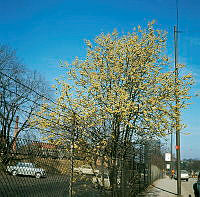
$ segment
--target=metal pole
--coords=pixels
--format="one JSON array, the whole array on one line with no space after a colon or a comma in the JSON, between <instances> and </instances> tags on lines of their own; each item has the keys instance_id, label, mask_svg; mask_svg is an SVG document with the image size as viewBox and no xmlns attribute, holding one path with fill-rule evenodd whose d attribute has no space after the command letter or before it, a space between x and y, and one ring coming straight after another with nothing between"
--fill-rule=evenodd
<instances>
[{"instance_id":1,"label":"metal pole","mask_svg":"<svg viewBox=\"0 0 200 197\"><path fill-rule=\"evenodd\" d=\"M172 172L173 166L173 160L172 162L173 158L173 155L172 157L173 153L173 149L172 151L173 145L172 141L173 143L173 133L171 131L171 149L170 147L171 151L170 149L171 153L171 163L170 167L171 173L171 178L173 174Z\"/></svg>"},{"instance_id":2,"label":"metal pole","mask_svg":"<svg viewBox=\"0 0 200 197\"><path fill-rule=\"evenodd\" d=\"M180 165L180 112L178 108L179 101L178 90L178 76L179 76L177 64L178 62L178 36L177 32L178 32L175 25L174 30L174 36L175 54L175 91L176 105L175 109L176 125L176 155L177 173L177 193L179 197L181 194L181 182Z\"/></svg>"},{"instance_id":3,"label":"metal pole","mask_svg":"<svg viewBox=\"0 0 200 197\"><path fill-rule=\"evenodd\" d=\"M70 157L71 161L71 169L70 176L69 191L69 197L72 197L73 195L73 182L74 166L74 144L75 128L76 121L75 118L75 113L73 113L73 121L72 125L71 140L70 149L71 159Z\"/></svg>"}]
</instances>

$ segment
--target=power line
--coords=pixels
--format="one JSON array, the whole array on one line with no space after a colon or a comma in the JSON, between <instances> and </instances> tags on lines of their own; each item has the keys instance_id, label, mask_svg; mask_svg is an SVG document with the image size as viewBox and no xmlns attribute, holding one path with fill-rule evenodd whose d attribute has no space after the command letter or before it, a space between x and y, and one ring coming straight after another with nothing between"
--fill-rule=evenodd
<instances>
[{"instance_id":1,"label":"power line","mask_svg":"<svg viewBox=\"0 0 200 197\"><path fill-rule=\"evenodd\" d=\"M9 91L9 92L21 97L27 99L27 100L32 102L33 103L37 105L39 105L52 112L56 112L51 109L45 106L41 103L39 103L35 101L34 101L31 99L25 96L19 94L11 90L9 90L9 89L4 87L5 90ZM60 116L62 116L66 118L67 116L60 114Z\"/></svg>"},{"instance_id":2,"label":"power line","mask_svg":"<svg viewBox=\"0 0 200 197\"><path fill-rule=\"evenodd\" d=\"M0 75L1 74L14 81L24 87L30 90L39 96L46 99L47 100L57 105L59 104L55 103L55 101L53 101L53 100L46 97L47 96L42 95L33 89L22 83L18 80L15 79L0 71Z\"/></svg>"},{"instance_id":3,"label":"power line","mask_svg":"<svg viewBox=\"0 0 200 197\"><path fill-rule=\"evenodd\" d=\"M47 100L58 106L62 107L63 108L64 106L57 103L51 99L47 98L46 96L42 95L33 89L22 83L18 80L15 79L0 71L0 75L1 74L14 81L24 87L32 91L39 96L46 99ZM73 111L75 110L70 106L73 113L74 113L80 117L81 116L77 113ZM49 121L48 119L41 116L37 114L33 114L35 115L42 118L43 119L45 119ZM100 138L100 139L103 137L98 136L94 131L93 135L94 134ZM67 118L67 116L61 115L62 116L66 118ZM22 110L22 109L20 110L26 112L26 110ZM11 90L6 89L9 91ZM15 92L12 93L16 94ZM36 104L35 100L34 103ZM54 112L56 111L51 111ZM29 111L28 113L30 113Z\"/></svg>"},{"instance_id":4,"label":"power line","mask_svg":"<svg viewBox=\"0 0 200 197\"><path fill-rule=\"evenodd\" d=\"M62 125L54 121L52 121L52 120L45 117L37 114L37 113L32 114L40 118L48 121L54 124L54 126L55 126L59 124L59 126L60 126L66 129L66 125ZM19 110L28 114L32 113L31 112L24 109L21 109L19 106L18 108ZM7 91L9 91L18 95L18 94L6 88ZM67 116L66 115L58 114L61 116L67 118ZM10 106L13 106L7 102L3 102ZM52 110L46 107L46 109L50 110L52 112L56 112ZM30 99L29 100L36 104L39 104L35 102ZM24 108L28 108L29 110L29 107L24 106ZM25 96L24 98L26 98Z\"/></svg>"},{"instance_id":5,"label":"power line","mask_svg":"<svg viewBox=\"0 0 200 197\"><path fill-rule=\"evenodd\" d=\"M67 108L65 107L64 106L59 104L52 100L48 98L43 95L39 94L38 92L27 86L15 79L9 76L4 73L3 74L0 70L1 75L2 74L8 78L23 86L37 94L37 95L46 99L56 105L61 107L62 109L64 108L62 107ZM56 112L44 106L42 105L44 104L40 104L34 101L33 100L26 97L23 97L23 96L18 94L18 93L12 91L7 88L4 88L7 90L12 93L22 97L25 98L30 101L34 103L35 104L40 105L53 112ZM66 118L67 118L67 116L61 115L62 116ZM77 112L76 115L78 115L80 118L80 116ZM71 110L75 113L73 109Z\"/></svg>"},{"instance_id":6,"label":"power line","mask_svg":"<svg viewBox=\"0 0 200 197\"><path fill-rule=\"evenodd\" d=\"M56 102L48 98L43 95L42 95L36 91L29 87L25 85L19 81L15 79L0 71L1 74L12 80L26 88L32 91L38 95L38 96L42 97L56 105L57 105L63 108L63 105L62 105L55 103ZM34 114L37 116L42 118L43 119L44 119L49 120L45 118L37 114L38 115ZM77 113L73 111L75 110L71 109L74 113L80 117L81 116ZM60 116L64 116L66 118L67 116L62 115ZM18 94L14 92L13 92L11 93ZM9 91L12 91L10 90L6 89ZM23 111L26 112L24 109ZM34 102L35 104L37 103L35 102ZM56 111L51 111L54 112ZM22 111L22 109L20 110ZM99 139L99 136L98 137Z\"/></svg>"},{"instance_id":7,"label":"power line","mask_svg":"<svg viewBox=\"0 0 200 197\"><path fill-rule=\"evenodd\" d=\"M57 123L52 121L52 120L37 114L38 113L35 113L31 115L34 115L43 119L51 122L55 124L59 124ZM26 109L21 109L19 106L17 109L25 113L29 114L33 112L32 110L32 112L30 111L24 110ZM3 102L6 104L10 106L12 106L12 105L6 102ZM27 108L28 108L28 107L27 106Z\"/></svg>"},{"instance_id":8,"label":"power line","mask_svg":"<svg viewBox=\"0 0 200 197\"><path fill-rule=\"evenodd\" d=\"M52 121L52 120L42 116L35 113L36 114L32 114L42 119L49 121L49 122L54 124L55 125L52 125L56 127L57 125L63 129L63 128L66 129L70 129L70 127L66 127L66 125L59 124L58 122ZM19 110L25 113L30 114L30 111L24 110L26 109L21 109L19 106L18 109ZM47 132L51 132L49 130L38 128L36 126L36 129ZM102 139L102 137L101 137L94 132L90 132L91 134L95 134L97 138ZM87 136L82 133L80 134L86 137L89 137ZM11 106L12 105L6 102L7 105ZM19 121L20 124L25 124L23 123ZM65 117L67 116L62 115ZM59 135L58 132L57 134ZM28 129L27 127L26 129Z\"/></svg>"}]
</instances>

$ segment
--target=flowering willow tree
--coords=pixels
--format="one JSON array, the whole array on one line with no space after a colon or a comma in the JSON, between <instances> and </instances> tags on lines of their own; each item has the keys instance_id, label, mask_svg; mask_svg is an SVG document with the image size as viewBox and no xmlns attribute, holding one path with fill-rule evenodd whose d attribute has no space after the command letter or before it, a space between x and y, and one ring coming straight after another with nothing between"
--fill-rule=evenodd
<instances>
[{"instance_id":1,"label":"flowering willow tree","mask_svg":"<svg viewBox=\"0 0 200 197\"><path fill-rule=\"evenodd\" d=\"M167 135L169 130L173 129L176 116L174 111L177 106L180 110L187 106L186 102L189 98L188 93L191 84L191 74L180 77L175 85L175 72L170 67L170 62L165 52L166 46L166 33L159 30L154 30L153 23L149 23L146 29L139 27L132 32L121 36L117 31L110 33L97 36L94 42L86 41L87 48L87 54L85 59L81 60L77 57L71 65L65 64L62 66L66 68L67 74L62 78L57 80L57 85L53 87L57 90L58 98L56 104L44 104L38 115L48 117L48 120L36 116L34 120L40 128L47 129L46 133L47 139L53 139L58 143L63 143L70 133L74 115L76 120L76 137L75 148L80 151L86 147L81 145L81 142L88 143L88 147L95 152L100 152L107 158L110 171L112 188L116 185L116 176L117 158L125 156L127 150L131 143L139 138L143 139L156 136L161 137ZM179 105L175 106L175 86L178 89Z\"/></svg>"}]
</instances>

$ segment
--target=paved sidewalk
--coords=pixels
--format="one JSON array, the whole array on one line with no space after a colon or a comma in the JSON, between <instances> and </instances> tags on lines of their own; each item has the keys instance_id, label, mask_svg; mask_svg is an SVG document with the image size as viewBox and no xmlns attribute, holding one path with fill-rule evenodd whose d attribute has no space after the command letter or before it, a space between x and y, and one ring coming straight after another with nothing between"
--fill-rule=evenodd
<instances>
[{"instance_id":1,"label":"paved sidewalk","mask_svg":"<svg viewBox=\"0 0 200 197\"><path fill-rule=\"evenodd\" d=\"M177 181L173 179L171 179L167 176L162 179L160 179L156 181L150 186L148 188L146 192L141 193L138 197L140 196L147 197L176 197L177 195ZM189 182L182 182L182 196L185 197L189 197L189 194L191 194L191 197L194 197L193 192L192 186L194 182L194 180L189 180Z\"/></svg>"}]
</instances>

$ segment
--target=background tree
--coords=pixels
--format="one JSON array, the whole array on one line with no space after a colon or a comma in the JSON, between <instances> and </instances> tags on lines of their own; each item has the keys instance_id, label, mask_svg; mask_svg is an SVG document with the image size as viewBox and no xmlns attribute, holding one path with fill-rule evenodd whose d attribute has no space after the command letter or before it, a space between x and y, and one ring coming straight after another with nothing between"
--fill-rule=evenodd
<instances>
[{"instance_id":1,"label":"background tree","mask_svg":"<svg viewBox=\"0 0 200 197\"><path fill-rule=\"evenodd\" d=\"M21 133L29 128L29 124L28 121L33 114L34 111L38 108L41 101L42 97L34 92L34 90L43 94L47 94L47 87L44 81L38 73L29 71L25 67L21 62L16 56L14 51L9 47L4 45L0 45L0 121L1 125L0 132L0 138L1 144L0 151L4 153L4 162L7 162L9 158L7 156L12 148L13 144ZM14 133L14 129L16 122L17 115L19 118L18 124L18 128Z\"/></svg>"},{"instance_id":2,"label":"background tree","mask_svg":"<svg viewBox=\"0 0 200 197\"><path fill-rule=\"evenodd\" d=\"M186 170L190 173L193 173L200 172L200 160L196 159L184 159L181 163L181 169L185 169Z\"/></svg>"},{"instance_id":3,"label":"background tree","mask_svg":"<svg viewBox=\"0 0 200 197\"><path fill-rule=\"evenodd\" d=\"M57 86L54 87L58 95L57 104L44 104L41 110L38 114L49 118L51 121L46 121L36 116L34 120L35 125L48 130L46 133L48 139L53 139L59 143L63 143L65 139L70 133L70 129L63 130L64 126L69 127L72 121L71 115L72 111L76 114L76 118L77 140L86 137L88 143L95 143L97 148L99 142L103 142L102 146L107 147L103 153L108 160L108 167L113 193L115 193L117 185L117 175L119 168L122 173L122 196L126 196L126 192L123 186L127 185L128 175L126 162L119 166L118 161L123 160L127 157L133 143L155 137L159 138L165 136L174 128L175 110L175 87L178 86L178 94L180 101L179 109L186 107L186 100L189 99L188 94L191 83L191 75L184 75L175 85L174 72L170 67L170 63L165 53L166 45L166 33L159 30L154 30L152 21L145 30L139 27L132 32L121 36L115 30L113 33L103 34L96 37L94 44L89 41L86 42L88 48L86 57L83 61L76 58L72 65L65 64L68 73L66 77L57 80ZM56 122L59 129L54 130L51 125L52 121ZM51 108L52 112L47 109Z\"/></svg>"}]
</instances>

